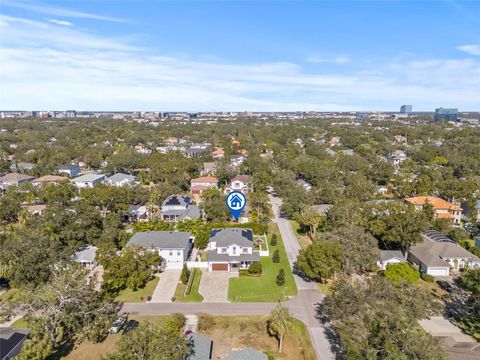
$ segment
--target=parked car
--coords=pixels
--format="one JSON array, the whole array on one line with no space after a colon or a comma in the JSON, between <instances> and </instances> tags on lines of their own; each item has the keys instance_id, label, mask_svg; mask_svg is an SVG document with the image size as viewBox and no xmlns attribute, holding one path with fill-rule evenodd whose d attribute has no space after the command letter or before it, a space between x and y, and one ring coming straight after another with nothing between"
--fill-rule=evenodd
<instances>
[{"instance_id":1,"label":"parked car","mask_svg":"<svg viewBox=\"0 0 480 360\"><path fill-rule=\"evenodd\" d=\"M443 289L448 292L451 292L452 290L452 285L448 282L444 280L438 280L436 283Z\"/></svg>"},{"instance_id":2,"label":"parked car","mask_svg":"<svg viewBox=\"0 0 480 360\"><path fill-rule=\"evenodd\" d=\"M124 316L117 318L113 323L111 329L110 327L109 332L115 334L119 332L125 325L127 321L127 317L125 316Z\"/></svg>"},{"instance_id":3,"label":"parked car","mask_svg":"<svg viewBox=\"0 0 480 360\"><path fill-rule=\"evenodd\" d=\"M0 278L0 288L8 289L9 287L9 280L5 278Z\"/></svg>"},{"instance_id":4,"label":"parked car","mask_svg":"<svg viewBox=\"0 0 480 360\"><path fill-rule=\"evenodd\" d=\"M136 328L138 326L139 322L135 320L132 319L128 321L125 326L123 332L125 334Z\"/></svg>"}]
</instances>

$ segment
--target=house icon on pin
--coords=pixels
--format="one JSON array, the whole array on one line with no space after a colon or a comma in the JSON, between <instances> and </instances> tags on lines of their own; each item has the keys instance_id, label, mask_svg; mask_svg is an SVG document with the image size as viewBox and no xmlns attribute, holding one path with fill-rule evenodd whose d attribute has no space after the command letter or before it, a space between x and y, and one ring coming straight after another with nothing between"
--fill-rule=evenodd
<instances>
[{"instance_id":1,"label":"house icon on pin","mask_svg":"<svg viewBox=\"0 0 480 360\"><path fill-rule=\"evenodd\" d=\"M234 195L230 200L230 206L233 208L241 208L242 206L242 200L238 195Z\"/></svg>"}]
</instances>

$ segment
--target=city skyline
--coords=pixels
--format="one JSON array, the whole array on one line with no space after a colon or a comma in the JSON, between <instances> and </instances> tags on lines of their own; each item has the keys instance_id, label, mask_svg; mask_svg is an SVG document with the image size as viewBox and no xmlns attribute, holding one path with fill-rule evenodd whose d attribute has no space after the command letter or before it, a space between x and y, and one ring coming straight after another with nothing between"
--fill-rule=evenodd
<instances>
[{"instance_id":1,"label":"city skyline","mask_svg":"<svg viewBox=\"0 0 480 360\"><path fill-rule=\"evenodd\" d=\"M69 109L99 111L279 111L398 111L401 104L413 104L415 112L430 111L440 107L471 111L480 111L480 46L475 31L480 25L480 4L472 2L307 2L303 3L277 2L244 3L192 2L188 3L156 2L122 2L122 6L114 6L109 2L12 2L2 1L0 20L2 61L0 108L4 110L30 110ZM449 17L458 21L442 22L438 20Z\"/></svg>"}]
</instances>

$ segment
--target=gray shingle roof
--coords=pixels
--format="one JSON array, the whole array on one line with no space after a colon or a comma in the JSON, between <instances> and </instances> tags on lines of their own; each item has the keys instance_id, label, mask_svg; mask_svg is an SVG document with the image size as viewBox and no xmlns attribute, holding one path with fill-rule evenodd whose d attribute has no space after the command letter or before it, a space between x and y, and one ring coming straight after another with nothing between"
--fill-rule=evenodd
<instances>
[{"instance_id":1,"label":"gray shingle roof","mask_svg":"<svg viewBox=\"0 0 480 360\"><path fill-rule=\"evenodd\" d=\"M405 259L404 255L403 254L400 250L381 250L379 251L380 255L380 259L381 261L385 261L394 258Z\"/></svg>"},{"instance_id":2,"label":"gray shingle roof","mask_svg":"<svg viewBox=\"0 0 480 360\"><path fill-rule=\"evenodd\" d=\"M14 349L21 343L26 339L29 333L29 330L23 329L16 329L9 327L0 327L0 359L5 359L10 358Z\"/></svg>"},{"instance_id":3,"label":"gray shingle roof","mask_svg":"<svg viewBox=\"0 0 480 360\"><path fill-rule=\"evenodd\" d=\"M101 180L105 178L105 175L101 174L96 174L90 173L92 174L88 174L82 175L71 180L71 182L92 182Z\"/></svg>"},{"instance_id":4,"label":"gray shingle roof","mask_svg":"<svg viewBox=\"0 0 480 360\"><path fill-rule=\"evenodd\" d=\"M253 247L253 232L251 229L241 228L218 228L212 230L210 236L210 242L216 242L216 247L226 247L233 244L246 247Z\"/></svg>"},{"instance_id":5,"label":"gray shingle roof","mask_svg":"<svg viewBox=\"0 0 480 360\"><path fill-rule=\"evenodd\" d=\"M224 360L268 360L268 356L265 354L256 350L249 348L233 352Z\"/></svg>"},{"instance_id":6,"label":"gray shingle roof","mask_svg":"<svg viewBox=\"0 0 480 360\"><path fill-rule=\"evenodd\" d=\"M114 183L122 182L125 180L132 182L135 180L135 176L127 174L121 173L117 173L111 176L106 179L107 182Z\"/></svg>"},{"instance_id":7,"label":"gray shingle roof","mask_svg":"<svg viewBox=\"0 0 480 360\"><path fill-rule=\"evenodd\" d=\"M251 254L242 254L234 256L231 256L227 254L219 254L218 255L217 250L209 250L211 251L207 251L207 258L209 262L222 262L237 263L242 261L255 262L260 261L260 256L258 252L255 252Z\"/></svg>"},{"instance_id":8,"label":"gray shingle roof","mask_svg":"<svg viewBox=\"0 0 480 360\"><path fill-rule=\"evenodd\" d=\"M90 245L76 252L74 256L74 261L79 262L89 262L93 263L95 259L97 248L98 247L94 246Z\"/></svg>"},{"instance_id":9,"label":"gray shingle roof","mask_svg":"<svg viewBox=\"0 0 480 360\"><path fill-rule=\"evenodd\" d=\"M209 337L195 333L191 333L188 337L190 341L190 345L194 353L186 358L189 360L210 360L212 351L212 341Z\"/></svg>"},{"instance_id":10,"label":"gray shingle roof","mask_svg":"<svg viewBox=\"0 0 480 360\"><path fill-rule=\"evenodd\" d=\"M140 246L146 249L150 249L154 248L161 249L186 249L189 245L191 233L187 232L159 231L149 231L147 232L140 232L136 233L131 237L126 246Z\"/></svg>"},{"instance_id":11,"label":"gray shingle roof","mask_svg":"<svg viewBox=\"0 0 480 360\"><path fill-rule=\"evenodd\" d=\"M443 259L454 258L466 258L471 261L480 263L480 259L466 250L458 244L450 242L443 242L435 241L423 234L424 241L423 242L413 246L409 250L410 253L427 266L438 266L447 267L450 265Z\"/></svg>"}]
</instances>

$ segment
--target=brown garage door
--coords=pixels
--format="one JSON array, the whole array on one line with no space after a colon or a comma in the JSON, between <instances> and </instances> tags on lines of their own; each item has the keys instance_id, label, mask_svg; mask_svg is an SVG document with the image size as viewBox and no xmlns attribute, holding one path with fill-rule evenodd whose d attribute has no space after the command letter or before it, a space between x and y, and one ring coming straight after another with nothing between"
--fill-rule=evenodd
<instances>
[{"instance_id":1,"label":"brown garage door","mask_svg":"<svg viewBox=\"0 0 480 360\"><path fill-rule=\"evenodd\" d=\"M212 271L228 271L228 264L220 263L216 263L212 264Z\"/></svg>"}]
</instances>

